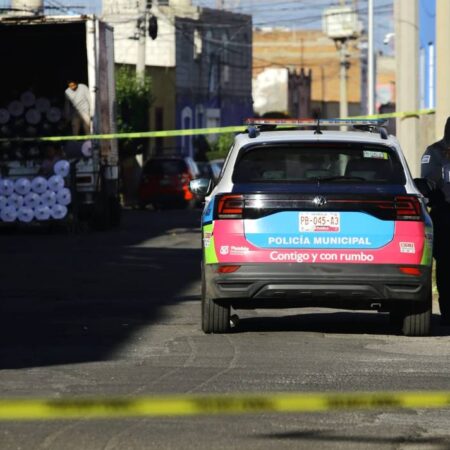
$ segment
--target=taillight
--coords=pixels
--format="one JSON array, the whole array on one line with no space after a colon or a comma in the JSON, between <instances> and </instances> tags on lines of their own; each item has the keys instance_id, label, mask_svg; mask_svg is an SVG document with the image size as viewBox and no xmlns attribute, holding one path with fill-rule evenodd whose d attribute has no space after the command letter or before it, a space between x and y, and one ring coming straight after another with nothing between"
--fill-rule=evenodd
<instances>
[{"instance_id":1,"label":"taillight","mask_svg":"<svg viewBox=\"0 0 450 450\"><path fill-rule=\"evenodd\" d=\"M419 276L421 275L421 272L419 268L411 267L399 267L400 272L401 272L408 275Z\"/></svg>"},{"instance_id":2,"label":"taillight","mask_svg":"<svg viewBox=\"0 0 450 450\"><path fill-rule=\"evenodd\" d=\"M420 202L418 198L414 196L397 196L394 200L394 206L396 214L396 220L421 220L421 207Z\"/></svg>"},{"instance_id":3,"label":"taillight","mask_svg":"<svg viewBox=\"0 0 450 450\"><path fill-rule=\"evenodd\" d=\"M374 201L374 203L378 209L383 211L383 217L388 220L407 221L420 221L422 218L420 200L415 196L396 196L393 201L389 200Z\"/></svg>"},{"instance_id":4,"label":"taillight","mask_svg":"<svg viewBox=\"0 0 450 450\"><path fill-rule=\"evenodd\" d=\"M242 195L230 194L225 194L220 197L218 201L217 214L218 219L229 219L242 218L243 211L244 205L244 199Z\"/></svg>"},{"instance_id":5,"label":"taillight","mask_svg":"<svg viewBox=\"0 0 450 450\"><path fill-rule=\"evenodd\" d=\"M229 273L233 273L240 269L241 266L239 265L222 265L218 267L217 272L218 273L222 273L226 274Z\"/></svg>"}]
</instances>

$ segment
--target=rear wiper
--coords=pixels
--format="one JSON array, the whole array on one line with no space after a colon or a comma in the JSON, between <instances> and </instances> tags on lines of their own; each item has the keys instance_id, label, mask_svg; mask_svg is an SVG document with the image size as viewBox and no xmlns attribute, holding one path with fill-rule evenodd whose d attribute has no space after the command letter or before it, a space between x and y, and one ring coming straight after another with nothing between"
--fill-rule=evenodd
<instances>
[{"instance_id":1,"label":"rear wiper","mask_svg":"<svg viewBox=\"0 0 450 450\"><path fill-rule=\"evenodd\" d=\"M321 182L336 181L367 181L365 178L357 176L332 176L328 177L315 177L317 178L313 179L319 183Z\"/></svg>"}]
</instances>

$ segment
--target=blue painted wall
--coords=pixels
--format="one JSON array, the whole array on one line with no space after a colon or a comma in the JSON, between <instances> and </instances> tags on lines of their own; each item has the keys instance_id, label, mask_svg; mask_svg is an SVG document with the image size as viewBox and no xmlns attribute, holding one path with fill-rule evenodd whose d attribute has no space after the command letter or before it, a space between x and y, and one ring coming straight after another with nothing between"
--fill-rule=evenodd
<instances>
[{"instance_id":1,"label":"blue painted wall","mask_svg":"<svg viewBox=\"0 0 450 450\"><path fill-rule=\"evenodd\" d=\"M419 39L420 43L419 56L419 66L420 108L434 108L435 106L436 66L436 54L435 50L436 32L435 24L436 14L436 0L419 0Z\"/></svg>"},{"instance_id":2,"label":"blue painted wall","mask_svg":"<svg viewBox=\"0 0 450 450\"><path fill-rule=\"evenodd\" d=\"M244 125L245 119L253 116L252 97L247 97L225 96L221 99L217 98L210 99L199 97L194 101L190 95L177 95L176 108L177 112L176 129L203 128L210 126L216 126L220 127ZM178 138L177 145L184 154L191 156L195 156L195 148L193 136L186 136ZM220 110L218 120L216 124L206 122L209 109Z\"/></svg>"}]
</instances>

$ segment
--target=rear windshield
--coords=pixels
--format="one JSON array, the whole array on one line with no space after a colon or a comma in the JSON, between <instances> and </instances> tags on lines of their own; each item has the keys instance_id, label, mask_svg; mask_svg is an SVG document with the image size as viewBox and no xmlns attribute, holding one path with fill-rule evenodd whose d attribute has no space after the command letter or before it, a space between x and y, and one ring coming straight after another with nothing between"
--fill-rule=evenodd
<instances>
[{"instance_id":1,"label":"rear windshield","mask_svg":"<svg viewBox=\"0 0 450 450\"><path fill-rule=\"evenodd\" d=\"M244 149L237 161L232 179L236 183L287 182L337 182L391 184L405 184L405 178L402 166L396 153L388 147L371 145L330 143L322 143L315 145L281 144L258 146Z\"/></svg>"},{"instance_id":2,"label":"rear windshield","mask_svg":"<svg viewBox=\"0 0 450 450\"><path fill-rule=\"evenodd\" d=\"M147 175L177 175L187 171L186 163L182 160L153 160L148 162L147 162L144 168L144 173Z\"/></svg>"}]
</instances>

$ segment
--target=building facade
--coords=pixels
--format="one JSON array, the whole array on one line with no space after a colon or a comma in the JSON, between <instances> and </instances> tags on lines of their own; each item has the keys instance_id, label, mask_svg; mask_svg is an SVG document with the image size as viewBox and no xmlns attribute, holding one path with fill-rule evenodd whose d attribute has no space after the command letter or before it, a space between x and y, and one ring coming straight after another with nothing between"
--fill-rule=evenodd
<instances>
[{"instance_id":1,"label":"building facade","mask_svg":"<svg viewBox=\"0 0 450 450\"><path fill-rule=\"evenodd\" d=\"M149 129L185 129L235 125L243 124L244 119L252 115L252 23L251 16L233 13L226 11L193 6L190 0L161 0L148 11L158 19L158 37L154 40L147 36L145 54L146 71L153 79L155 102L150 112ZM115 29L115 57L118 64L136 64L138 55L137 30L138 12L136 3L123 0L103 0L103 16ZM170 141L152 140L151 153L170 151L195 156L194 140L190 135Z\"/></svg>"},{"instance_id":2,"label":"building facade","mask_svg":"<svg viewBox=\"0 0 450 450\"><path fill-rule=\"evenodd\" d=\"M176 18L177 33L176 38L176 49L177 123L177 127L182 129L238 125L243 124L244 120L253 114L251 87L252 59L252 26L251 17L220 10L201 8L197 20L184 17ZM192 137L184 137L183 148L193 148Z\"/></svg>"},{"instance_id":3,"label":"building facade","mask_svg":"<svg viewBox=\"0 0 450 450\"><path fill-rule=\"evenodd\" d=\"M289 106L288 93L288 85L289 73L299 72L303 69L311 73L311 112L322 117L338 117L340 96L339 86L340 57L333 40L329 39L321 30L304 30L270 28L253 30L253 86L255 111L261 114L271 111L276 111L288 113ZM348 57L349 65L347 82L349 115L361 115L361 53L356 41L351 41L349 47L349 53ZM269 92L278 93L271 96Z\"/></svg>"}]
</instances>

